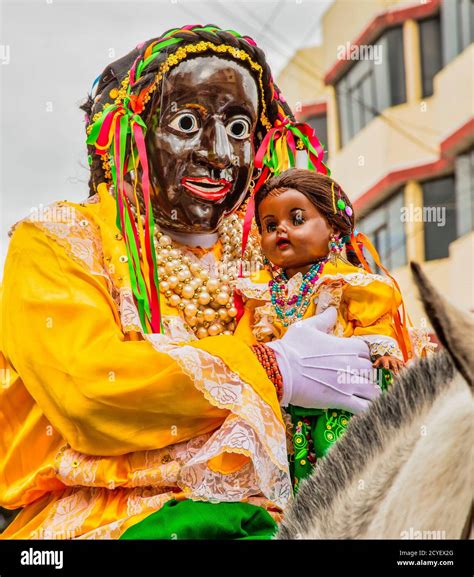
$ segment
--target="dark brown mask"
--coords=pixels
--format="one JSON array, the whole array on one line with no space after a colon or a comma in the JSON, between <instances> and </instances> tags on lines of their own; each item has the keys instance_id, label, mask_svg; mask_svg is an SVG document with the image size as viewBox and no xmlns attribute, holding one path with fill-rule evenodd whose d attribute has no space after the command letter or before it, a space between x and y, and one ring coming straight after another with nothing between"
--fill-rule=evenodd
<instances>
[{"instance_id":1,"label":"dark brown mask","mask_svg":"<svg viewBox=\"0 0 474 577\"><path fill-rule=\"evenodd\" d=\"M195 58L183 62L171 71L163 82L160 99L153 102L146 142L150 173L154 211L160 225L169 229L185 232L214 232L223 217L235 210L244 200L252 174L254 153L253 137L258 115L258 91L256 83L250 72L237 62L216 56Z\"/></svg>"}]
</instances>

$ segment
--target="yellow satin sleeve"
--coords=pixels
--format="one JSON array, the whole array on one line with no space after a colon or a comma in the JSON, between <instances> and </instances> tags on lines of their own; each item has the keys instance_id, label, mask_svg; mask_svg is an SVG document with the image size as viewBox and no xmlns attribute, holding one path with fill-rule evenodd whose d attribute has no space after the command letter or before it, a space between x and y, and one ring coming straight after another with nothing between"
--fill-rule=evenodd
<instances>
[{"instance_id":1,"label":"yellow satin sleeve","mask_svg":"<svg viewBox=\"0 0 474 577\"><path fill-rule=\"evenodd\" d=\"M5 266L2 311L2 337L5 357L51 424L74 449L92 455L119 455L134 451L161 448L216 429L229 412L213 406L194 385L170 356L158 352L146 340L127 340L121 330L116 305L108 291L104 277L92 274L66 256L62 248L47 237L33 224L26 222L17 227L12 238ZM248 349L248 358L253 359L253 353Z\"/></svg>"},{"instance_id":2,"label":"yellow satin sleeve","mask_svg":"<svg viewBox=\"0 0 474 577\"><path fill-rule=\"evenodd\" d=\"M365 285L358 285L354 286L347 284L344 290L343 303L345 306L347 320L352 327L354 336L371 335L383 335L391 337L397 340L397 337L392 317L392 312L398 308L402 301L399 291L394 287L382 281L375 280Z\"/></svg>"},{"instance_id":3,"label":"yellow satin sleeve","mask_svg":"<svg viewBox=\"0 0 474 577\"><path fill-rule=\"evenodd\" d=\"M257 340L252 331L254 324L254 309L262 302L251 299L244 304L244 313L240 319L234 332L234 336L238 337L243 342L250 346L257 344Z\"/></svg>"}]
</instances>

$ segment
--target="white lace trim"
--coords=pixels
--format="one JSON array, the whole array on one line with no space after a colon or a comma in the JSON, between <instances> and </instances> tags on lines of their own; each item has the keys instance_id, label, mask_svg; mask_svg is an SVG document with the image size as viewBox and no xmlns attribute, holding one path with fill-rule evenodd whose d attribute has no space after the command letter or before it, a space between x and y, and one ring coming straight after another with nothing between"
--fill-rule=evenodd
<instances>
[{"instance_id":1,"label":"white lace trim","mask_svg":"<svg viewBox=\"0 0 474 577\"><path fill-rule=\"evenodd\" d=\"M438 346L437 344L431 341L430 337L429 332L426 326L422 324L419 328L412 327L408 329L409 331L409 335L412 346L413 347L414 355L419 357L432 355L436 350Z\"/></svg>"},{"instance_id":2,"label":"white lace trim","mask_svg":"<svg viewBox=\"0 0 474 577\"><path fill-rule=\"evenodd\" d=\"M250 385L243 382L238 375L230 370L221 359L194 347L183 344L197 339L180 316L164 317L165 335L142 333L158 352L170 355L193 381L195 385L213 405L231 411L230 415L197 455L182 469L180 486L187 487L195 498L226 501L231 494L233 501L238 493L240 500L251 494L261 493L283 508L291 495L284 427L278 420L270 406L261 400ZM225 451L244 454L250 457L253 467L241 471L240 486L230 491L231 476L216 473L207 468L207 462L215 456ZM139 328L138 313L130 289L121 289L123 324ZM233 476L238 478L239 471Z\"/></svg>"},{"instance_id":3,"label":"white lace trim","mask_svg":"<svg viewBox=\"0 0 474 577\"><path fill-rule=\"evenodd\" d=\"M360 335L356 337L365 342L369 347L370 355L373 360L377 357L387 355L394 356L403 362L403 355L396 340L391 337L384 335Z\"/></svg>"},{"instance_id":4,"label":"white lace trim","mask_svg":"<svg viewBox=\"0 0 474 577\"><path fill-rule=\"evenodd\" d=\"M207 462L220 453L231 452L245 454L251 458L253 468L245 468L240 471L243 477L239 486L233 489L233 500L242 500L254 491L261 492L268 498L283 508L287 503L291 494L291 488L286 451L285 429L277 419L270 406L261 400L251 386L245 383L219 359L202 350L185 345L179 346L173 345L165 335L154 335L144 334L145 338L149 340L158 351L169 355L178 362L184 372L193 380L195 385L212 404L231 412L220 428L216 431L195 458L183 468L181 479L184 487L188 488L195 497L210 500L228 501L229 480L228 476L213 472L207 466Z\"/></svg>"},{"instance_id":5,"label":"white lace trim","mask_svg":"<svg viewBox=\"0 0 474 577\"><path fill-rule=\"evenodd\" d=\"M10 235L23 221L34 225L45 233L47 237L61 246L72 260L84 267L89 273L103 278L112 297L117 305L119 305L119 295L104 264L104 257L100 240L100 228L76 206L67 205L59 202L55 202L43 209L52 218L35 219L30 216L19 221L11 228ZM98 196L94 195L81 204L96 204Z\"/></svg>"}]
</instances>

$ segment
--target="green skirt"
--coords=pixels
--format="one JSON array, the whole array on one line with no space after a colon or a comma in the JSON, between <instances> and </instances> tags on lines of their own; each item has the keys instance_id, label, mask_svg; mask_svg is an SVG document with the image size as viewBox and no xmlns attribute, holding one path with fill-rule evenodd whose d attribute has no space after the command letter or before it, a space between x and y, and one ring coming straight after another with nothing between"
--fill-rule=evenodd
<instances>
[{"instance_id":1,"label":"green skirt","mask_svg":"<svg viewBox=\"0 0 474 577\"><path fill-rule=\"evenodd\" d=\"M276 523L267 511L263 508L246 503L235 502L229 503L214 503L188 500L178 501L173 499L169 501L160 509L126 530L119 539L159 539L163 540L188 539L271 539L277 529Z\"/></svg>"},{"instance_id":2,"label":"green skirt","mask_svg":"<svg viewBox=\"0 0 474 577\"><path fill-rule=\"evenodd\" d=\"M290 457L290 471L295 492L299 482L310 474L318 459L324 457L335 443L345 432L352 414L346 411L335 409L310 409L290 405L288 409L293 427L293 453ZM394 379L391 371L384 369L377 369L377 379L383 393Z\"/></svg>"}]
</instances>

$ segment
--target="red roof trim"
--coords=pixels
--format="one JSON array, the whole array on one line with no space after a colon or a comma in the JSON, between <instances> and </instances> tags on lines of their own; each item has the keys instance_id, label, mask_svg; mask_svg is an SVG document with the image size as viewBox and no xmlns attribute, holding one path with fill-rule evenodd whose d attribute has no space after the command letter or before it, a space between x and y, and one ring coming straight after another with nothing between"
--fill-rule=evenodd
<instances>
[{"instance_id":1,"label":"red roof trim","mask_svg":"<svg viewBox=\"0 0 474 577\"><path fill-rule=\"evenodd\" d=\"M460 150L465 149L470 142L474 139L474 118L463 125L440 143L441 156L447 156L455 154Z\"/></svg>"},{"instance_id":2,"label":"red roof trim","mask_svg":"<svg viewBox=\"0 0 474 577\"><path fill-rule=\"evenodd\" d=\"M383 194L396 188L402 185L409 180L425 180L431 177L437 176L452 169L454 160L454 154L466 148L473 139L474 131L474 119L471 119L441 142L440 144L441 158L431 162L391 172L381 179L373 186L354 201L353 206L355 211L358 212L365 210L375 203Z\"/></svg>"},{"instance_id":3,"label":"red roof trim","mask_svg":"<svg viewBox=\"0 0 474 577\"><path fill-rule=\"evenodd\" d=\"M417 3L412 6L400 8L395 8L378 15L372 19L363 31L352 41L351 46L365 45L369 45L384 31L389 28L400 24L409 19L422 19L430 16L439 10L440 0L429 0L425 3ZM324 76L324 82L327 84L333 84L341 77L344 72L352 66L353 60L337 60Z\"/></svg>"},{"instance_id":4,"label":"red roof trim","mask_svg":"<svg viewBox=\"0 0 474 577\"><path fill-rule=\"evenodd\" d=\"M321 116L327 114L327 102L320 102L301 106L301 111L296 112L295 116L299 120L304 120L311 116Z\"/></svg>"},{"instance_id":5,"label":"red roof trim","mask_svg":"<svg viewBox=\"0 0 474 577\"><path fill-rule=\"evenodd\" d=\"M452 159L442 158L430 163L425 164L392 172L386 175L367 191L353 202L353 206L356 213L368 208L376 202L384 192L394 190L409 180L422 180L429 176L434 176L447 170L452 166Z\"/></svg>"}]
</instances>

